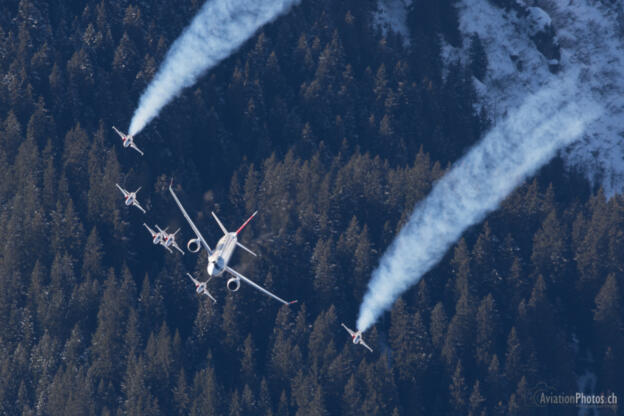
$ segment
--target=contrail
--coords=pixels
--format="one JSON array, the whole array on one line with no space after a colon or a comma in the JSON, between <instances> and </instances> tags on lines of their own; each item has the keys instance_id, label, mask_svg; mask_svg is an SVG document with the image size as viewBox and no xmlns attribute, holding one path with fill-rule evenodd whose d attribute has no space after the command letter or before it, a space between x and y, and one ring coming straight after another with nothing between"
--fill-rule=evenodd
<instances>
[{"instance_id":1,"label":"contrail","mask_svg":"<svg viewBox=\"0 0 624 416\"><path fill-rule=\"evenodd\" d=\"M537 93L526 99L522 105L493 128L484 138L453 166L449 172L436 183L429 196L417 205L411 217L382 258L378 267L374 272L360 308L357 324L358 330L365 331L386 311L403 292L419 281L424 274L440 261L452 244L457 241L466 228L484 219L487 214L495 209L513 189L551 159L557 151L581 137L586 125L601 115L603 109L591 99L582 95L576 86L579 81L575 76L570 75L552 82Z\"/></svg>"},{"instance_id":2,"label":"contrail","mask_svg":"<svg viewBox=\"0 0 624 416\"><path fill-rule=\"evenodd\" d=\"M167 54L164 61L154 79L140 98L139 105L133 116L129 130L130 135L137 134L154 118L158 115L162 108L178 95L183 89L193 85L199 77L235 51L261 27L296 5L301 0L209 0L202 7L191 23L173 44Z\"/></svg>"},{"instance_id":3,"label":"contrail","mask_svg":"<svg viewBox=\"0 0 624 416\"><path fill-rule=\"evenodd\" d=\"M624 105L624 77L622 71L624 64L624 2L587 0L563 1L517 1L518 10L511 12L489 0L460 0L456 3L459 16L459 29L465 39L477 34L482 41L489 63L486 77L476 87L479 102L496 121L511 108L516 108L523 97L538 90L552 78L551 65L559 66L564 72L569 69L585 72L584 88L590 90L605 109L601 117L587 126L583 136L561 154L566 165L584 173L592 187L602 186L607 198L624 192ZM447 45L447 63L460 58L464 63L468 63L470 42L464 42L462 49L455 49ZM553 50L540 50L538 37L551 32L555 48L560 50L560 54L552 55ZM522 63L522 70L513 63Z\"/></svg>"}]
</instances>

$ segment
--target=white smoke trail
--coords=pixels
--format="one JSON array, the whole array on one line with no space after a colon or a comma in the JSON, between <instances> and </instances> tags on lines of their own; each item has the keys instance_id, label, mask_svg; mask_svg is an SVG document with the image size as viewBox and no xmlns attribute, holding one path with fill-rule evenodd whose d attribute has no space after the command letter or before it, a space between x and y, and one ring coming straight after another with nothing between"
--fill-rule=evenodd
<instances>
[{"instance_id":1,"label":"white smoke trail","mask_svg":"<svg viewBox=\"0 0 624 416\"><path fill-rule=\"evenodd\" d=\"M444 47L443 59L448 63L461 59L466 65L470 60L470 37L477 33L482 42L489 62L486 78L475 82L479 101L492 119L497 120L519 104L527 94L535 93L553 78L553 68L582 71L588 74L585 87L591 90L605 110L599 119L587 126L585 135L561 154L567 165L584 174L593 186L602 186L608 197L624 191L624 94L624 1L579 0L569 1L535 0L530 1L518 0L509 8L498 6L489 0L460 0L456 3L459 16L459 28L464 40L462 48ZM552 39L552 48L547 40Z\"/></svg>"},{"instance_id":2,"label":"white smoke trail","mask_svg":"<svg viewBox=\"0 0 624 416\"><path fill-rule=\"evenodd\" d=\"M138 133L154 118L159 114L160 110L184 89L194 84L199 77L231 54L255 33L260 27L286 12L301 0L209 0L202 7L191 23L173 44L167 54L163 63L155 77L141 97L129 128L129 134L134 135Z\"/></svg>"},{"instance_id":3,"label":"white smoke trail","mask_svg":"<svg viewBox=\"0 0 624 416\"><path fill-rule=\"evenodd\" d=\"M383 312L389 309L399 295L414 284L441 259L449 248L461 235L466 228L480 221L490 212L494 210L515 187L551 159L558 150L580 138L586 125L601 115L603 109L590 98L582 94L575 86L581 82L576 76L569 75L553 82L524 101L520 107L499 123L442 178L435 185L429 196L417 205L409 220L382 258L378 267L374 272L360 308L357 329L363 331L367 330Z\"/></svg>"}]
</instances>

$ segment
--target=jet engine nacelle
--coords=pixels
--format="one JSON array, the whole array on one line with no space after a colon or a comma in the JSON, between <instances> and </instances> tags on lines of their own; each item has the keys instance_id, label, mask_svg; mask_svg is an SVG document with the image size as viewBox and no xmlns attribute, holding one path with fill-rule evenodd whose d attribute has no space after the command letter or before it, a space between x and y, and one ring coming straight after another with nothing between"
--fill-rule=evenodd
<instances>
[{"instance_id":1,"label":"jet engine nacelle","mask_svg":"<svg viewBox=\"0 0 624 416\"><path fill-rule=\"evenodd\" d=\"M200 244L200 240L197 238L195 239L190 239L187 244L187 249L192 253L197 253L200 249L201 248Z\"/></svg>"},{"instance_id":2,"label":"jet engine nacelle","mask_svg":"<svg viewBox=\"0 0 624 416\"><path fill-rule=\"evenodd\" d=\"M227 281L227 287L231 292L235 292L239 290L240 286L240 279L235 277L233 277Z\"/></svg>"}]
</instances>

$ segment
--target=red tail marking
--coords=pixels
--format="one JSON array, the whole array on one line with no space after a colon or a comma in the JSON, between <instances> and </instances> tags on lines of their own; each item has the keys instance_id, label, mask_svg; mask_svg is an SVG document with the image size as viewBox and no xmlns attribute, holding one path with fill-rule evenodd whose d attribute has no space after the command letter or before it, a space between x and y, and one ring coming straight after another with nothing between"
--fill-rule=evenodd
<instances>
[{"instance_id":1,"label":"red tail marking","mask_svg":"<svg viewBox=\"0 0 624 416\"><path fill-rule=\"evenodd\" d=\"M247 220L246 220L236 232L236 234L239 234L252 219L256 216L257 212L256 210Z\"/></svg>"}]
</instances>

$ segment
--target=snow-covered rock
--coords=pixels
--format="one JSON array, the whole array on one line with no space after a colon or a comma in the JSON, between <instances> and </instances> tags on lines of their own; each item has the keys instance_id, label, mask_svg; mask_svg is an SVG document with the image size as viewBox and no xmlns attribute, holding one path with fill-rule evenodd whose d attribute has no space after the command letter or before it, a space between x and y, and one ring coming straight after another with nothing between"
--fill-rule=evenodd
<instances>
[{"instance_id":1,"label":"snow-covered rock","mask_svg":"<svg viewBox=\"0 0 624 416\"><path fill-rule=\"evenodd\" d=\"M379 0L377 12L373 16L375 24L380 27L385 35L389 30L401 34L406 45L409 45L409 31L407 25L407 10L413 0Z\"/></svg>"},{"instance_id":2,"label":"snow-covered rock","mask_svg":"<svg viewBox=\"0 0 624 416\"><path fill-rule=\"evenodd\" d=\"M565 150L565 159L568 165L582 170L593 184L603 186L608 195L622 192L624 188L624 31L618 17L623 15L624 2L607 3L596 0L577 0L573 1L541 0L533 1L531 8L523 1L517 1L515 7L505 11L486 0L461 0L458 4L461 31L465 40L474 34L480 37L488 57L488 72L481 85L476 85L481 102L495 121L557 76L559 72L573 70L579 73L578 82L584 85L593 99L603 104L607 110L600 119L590 125L583 139ZM465 61L468 45L466 40L461 50L447 45L443 50L443 57L448 63L457 59Z\"/></svg>"},{"instance_id":3,"label":"snow-covered rock","mask_svg":"<svg viewBox=\"0 0 624 416\"><path fill-rule=\"evenodd\" d=\"M529 21L533 34L542 31L546 31L549 26L550 26L552 21L549 15L542 9L538 7L530 7L526 10L528 10Z\"/></svg>"}]
</instances>

